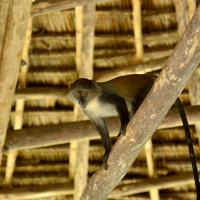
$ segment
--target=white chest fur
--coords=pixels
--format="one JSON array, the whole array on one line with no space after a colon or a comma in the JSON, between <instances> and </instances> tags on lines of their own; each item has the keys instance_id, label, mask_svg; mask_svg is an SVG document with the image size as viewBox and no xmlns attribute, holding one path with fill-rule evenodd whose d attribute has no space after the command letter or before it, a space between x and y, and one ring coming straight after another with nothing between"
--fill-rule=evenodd
<instances>
[{"instance_id":1,"label":"white chest fur","mask_svg":"<svg viewBox=\"0 0 200 200\"><path fill-rule=\"evenodd\" d=\"M98 100L98 97L97 97L93 99L92 99L85 109L88 114L90 115L104 117L112 116L116 116L117 114L116 108L111 104L102 102Z\"/></svg>"}]
</instances>

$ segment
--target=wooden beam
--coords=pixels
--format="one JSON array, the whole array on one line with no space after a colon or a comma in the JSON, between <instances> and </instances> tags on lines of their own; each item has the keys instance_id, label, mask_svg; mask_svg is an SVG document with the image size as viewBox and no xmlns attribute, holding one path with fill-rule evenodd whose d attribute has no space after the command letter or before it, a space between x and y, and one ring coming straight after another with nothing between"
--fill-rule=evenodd
<instances>
[{"instance_id":1,"label":"wooden beam","mask_svg":"<svg viewBox=\"0 0 200 200\"><path fill-rule=\"evenodd\" d=\"M0 164L2 157L2 150L5 140L8 123L11 106L13 99L18 76L20 59L27 27L30 14L31 1L27 0L22 0L20 1L14 0L9 1L9 7L6 20L4 25L2 23L2 27L5 26L6 27L3 35L0 36L0 41L3 41L0 47L1 51L0 60L0 107L1 116L0 117ZM7 6L7 1L3 1L0 5L0 10L5 7L5 3Z\"/></svg>"},{"instance_id":2,"label":"wooden beam","mask_svg":"<svg viewBox=\"0 0 200 200\"><path fill-rule=\"evenodd\" d=\"M123 196L126 196L140 193L147 192L152 189L166 189L174 187L178 187L186 185L190 185L193 184L193 175L189 173L183 173L179 175L171 175L163 177L158 178L144 179L135 183L130 184L126 184L122 186L118 187L109 195L108 199L110 199L120 197L120 199L123 199ZM13 188L1 189L0 192L0 199L3 200L17 200L38 199L48 197L59 196L64 195L66 196L73 195L74 191L72 185L68 184L59 184L61 185L43 186L44 187L36 186L20 188Z\"/></svg>"},{"instance_id":3,"label":"wooden beam","mask_svg":"<svg viewBox=\"0 0 200 200\"><path fill-rule=\"evenodd\" d=\"M16 150L10 150L8 153L6 166L5 175L5 185L9 186L10 185L11 185L13 175L15 167L16 160L17 156L17 152L19 151Z\"/></svg>"},{"instance_id":4,"label":"wooden beam","mask_svg":"<svg viewBox=\"0 0 200 200\"><path fill-rule=\"evenodd\" d=\"M187 12L188 14L187 9L187 0L173 0L174 2L176 14L176 18L178 26L178 32L180 37L181 37L189 21L189 18Z\"/></svg>"},{"instance_id":5,"label":"wooden beam","mask_svg":"<svg viewBox=\"0 0 200 200\"><path fill-rule=\"evenodd\" d=\"M132 0L133 10L133 27L135 43L136 54L136 58L138 61L142 61L143 57L143 51L142 30L142 16L141 5L141 1L139 0Z\"/></svg>"},{"instance_id":6,"label":"wooden beam","mask_svg":"<svg viewBox=\"0 0 200 200\"><path fill-rule=\"evenodd\" d=\"M95 4L95 0L89 0L82 6L76 7L75 11L76 21L76 66L79 78L84 78L93 79L93 68L94 46L94 42L95 20L95 11L96 9ZM70 157L74 158L74 162L72 159L72 165L74 168L74 193L73 200L79 200L82 193L87 183L88 176L89 154L89 140L84 140L80 141L71 143L72 150L70 153ZM76 120L84 119L82 112L75 106L75 116Z\"/></svg>"},{"instance_id":7,"label":"wooden beam","mask_svg":"<svg viewBox=\"0 0 200 200\"><path fill-rule=\"evenodd\" d=\"M30 17L26 32L25 40L21 58L25 63L22 67L20 64L20 70L18 83L18 87L25 89L27 84L26 83L27 74L28 70L29 62L29 47L31 39L32 29L32 20ZM7 165L5 175L5 181L6 185L11 185L13 175L15 167L15 165L17 157L17 151L15 150L10 150L7 157ZM14 130L18 130L22 128L23 124L23 116L25 101L24 99L18 99L16 102L15 108L15 112L14 119L13 128Z\"/></svg>"},{"instance_id":8,"label":"wooden beam","mask_svg":"<svg viewBox=\"0 0 200 200\"><path fill-rule=\"evenodd\" d=\"M1 1L0 10L0 28L1 26L0 33L0 56L2 53L4 40L4 36L6 27L7 20L9 7L10 2L7 0L3 0Z\"/></svg>"},{"instance_id":9,"label":"wooden beam","mask_svg":"<svg viewBox=\"0 0 200 200\"><path fill-rule=\"evenodd\" d=\"M156 173L156 168L154 163L153 152L153 146L151 138L145 145L145 151L147 166L148 172L148 176L151 178L156 178L157 174ZM159 191L157 189L153 188L149 191L150 193L150 199L153 200L158 200L160 199L159 195Z\"/></svg>"},{"instance_id":10,"label":"wooden beam","mask_svg":"<svg viewBox=\"0 0 200 200\"><path fill-rule=\"evenodd\" d=\"M195 12L196 8L196 0L187 0L188 5L189 19L190 17L190 21L193 16Z\"/></svg>"},{"instance_id":11,"label":"wooden beam","mask_svg":"<svg viewBox=\"0 0 200 200\"><path fill-rule=\"evenodd\" d=\"M73 122L54 125L37 126L37 127L24 128L21 130L8 130L5 146L9 149L28 149L48 146L60 144L67 143L78 140L87 139L95 139L100 138L94 126L88 121L81 121L77 122ZM170 128L180 126L182 126L182 122L179 116L178 109L171 109L159 128ZM185 108L188 119L190 125L194 124L199 121L200 117L200 106L194 106L192 107L187 107ZM111 136L116 136L118 131L119 125L119 121L115 118L107 119L109 131ZM84 129L84 134L82 133ZM57 136L59 132L59 137Z\"/></svg>"},{"instance_id":12,"label":"wooden beam","mask_svg":"<svg viewBox=\"0 0 200 200\"><path fill-rule=\"evenodd\" d=\"M128 169L143 148L145 144L153 134L176 99L183 89L186 83L199 63L200 59L200 7L199 6L191 22L181 39L177 45L173 54L168 60L165 67L160 74L146 98L128 125L127 128L125 137L120 137L117 141L110 154L108 161L108 170L104 170L102 169L93 176L90 180L81 197L81 200L91 199L100 200L104 200L112 190L121 180L125 175L127 173Z\"/></svg>"}]
</instances>

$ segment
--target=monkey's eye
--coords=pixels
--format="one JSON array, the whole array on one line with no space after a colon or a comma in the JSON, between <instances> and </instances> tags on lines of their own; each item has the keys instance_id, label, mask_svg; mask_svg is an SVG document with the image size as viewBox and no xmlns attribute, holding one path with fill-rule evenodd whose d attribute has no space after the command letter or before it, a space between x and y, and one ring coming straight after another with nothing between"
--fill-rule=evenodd
<instances>
[{"instance_id":1,"label":"monkey's eye","mask_svg":"<svg viewBox=\"0 0 200 200\"><path fill-rule=\"evenodd\" d=\"M75 94L74 96L77 100L80 96L79 94Z\"/></svg>"}]
</instances>

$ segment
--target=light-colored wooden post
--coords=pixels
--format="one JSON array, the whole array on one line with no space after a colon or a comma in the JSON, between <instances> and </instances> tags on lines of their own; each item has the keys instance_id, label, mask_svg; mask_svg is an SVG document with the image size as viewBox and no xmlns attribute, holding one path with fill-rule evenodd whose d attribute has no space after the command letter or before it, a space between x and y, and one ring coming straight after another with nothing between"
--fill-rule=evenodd
<instances>
[{"instance_id":1,"label":"light-colored wooden post","mask_svg":"<svg viewBox=\"0 0 200 200\"><path fill-rule=\"evenodd\" d=\"M79 78L83 78L93 79L93 63L94 41L95 17L95 0L90 0L85 2L84 6L82 6L75 8L76 22L76 65ZM70 156L69 175L72 177L74 174L74 200L79 200L82 193L87 183L88 172L89 152L89 140L84 140L77 142L72 142L70 146ZM82 113L75 106L74 111L75 120L79 120L84 118Z\"/></svg>"},{"instance_id":2,"label":"light-colored wooden post","mask_svg":"<svg viewBox=\"0 0 200 200\"><path fill-rule=\"evenodd\" d=\"M181 37L184 32L187 25L189 21L189 17L187 7L187 0L173 0L174 2L175 9L176 13L176 18L178 29L179 36Z\"/></svg>"},{"instance_id":3,"label":"light-colored wooden post","mask_svg":"<svg viewBox=\"0 0 200 200\"><path fill-rule=\"evenodd\" d=\"M156 176L156 171L154 163L153 154L153 146L151 138L145 145L145 152L147 164L148 172L148 174L150 178L155 178ZM159 194L159 193L158 189L151 189L150 192L150 199L153 200L158 200L160 199Z\"/></svg>"},{"instance_id":4,"label":"light-colored wooden post","mask_svg":"<svg viewBox=\"0 0 200 200\"><path fill-rule=\"evenodd\" d=\"M28 55L29 50L29 46L31 38L32 28L32 20L30 17L29 23L27 29L24 45L22 55L21 61L22 59L25 63L21 66L19 75L18 88L25 89L26 87L26 79L28 70L29 60L28 61L29 53ZM12 150L8 152L7 163L5 175L5 183L8 185L12 184L11 183L15 167L15 165L17 157L17 150ZM23 124L23 116L25 100L23 98L21 99L17 99L16 102L15 108L14 121L13 128L14 130L18 130L22 128Z\"/></svg>"},{"instance_id":5,"label":"light-colored wooden post","mask_svg":"<svg viewBox=\"0 0 200 200\"><path fill-rule=\"evenodd\" d=\"M132 0L133 8L133 26L134 36L136 52L136 57L137 61L141 61L143 58L143 50L144 52L143 48L142 33L142 21L141 4L141 0Z\"/></svg>"},{"instance_id":6,"label":"light-colored wooden post","mask_svg":"<svg viewBox=\"0 0 200 200\"><path fill-rule=\"evenodd\" d=\"M10 111L18 76L20 61L25 37L29 19L32 1L28 0L23 0L19 1L15 0L2 0L0 7L2 18L0 16L0 23L1 27L0 36L0 114L1 112L0 119L0 164L2 157L2 150L4 143L10 115Z\"/></svg>"},{"instance_id":7,"label":"light-colored wooden post","mask_svg":"<svg viewBox=\"0 0 200 200\"><path fill-rule=\"evenodd\" d=\"M190 21L195 12L196 8L196 0L187 0L188 4L189 17L190 19Z\"/></svg>"}]
</instances>

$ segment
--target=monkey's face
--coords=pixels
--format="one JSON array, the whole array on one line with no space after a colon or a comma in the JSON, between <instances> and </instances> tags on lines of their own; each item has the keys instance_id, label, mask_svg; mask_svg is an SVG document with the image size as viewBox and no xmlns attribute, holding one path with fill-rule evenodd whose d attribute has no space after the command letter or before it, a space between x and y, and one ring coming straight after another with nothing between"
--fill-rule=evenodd
<instances>
[{"instance_id":1,"label":"monkey's face","mask_svg":"<svg viewBox=\"0 0 200 200\"><path fill-rule=\"evenodd\" d=\"M71 90L70 88L71 97L72 101L73 101L79 105L82 109L85 109L90 101L95 97L98 95L99 91L98 87L95 82L96 81L81 78L81 79L76 80L75 82L71 84Z\"/></svg>"},{"instance_id":2,"label":"monkey's face","mask_svg":"<svg viewBox=\"0 0 200 200\"><path fill-rule=\"evenodd\" d=\"M79 106L83 109L85 109L87 106L88 102L89 102L91 97L90 96L90 92L87 90L81 89L83 90L78 90L72 91L72 96L74 100L75 103L79 104Z\"/></svg>"}]
</instances>

